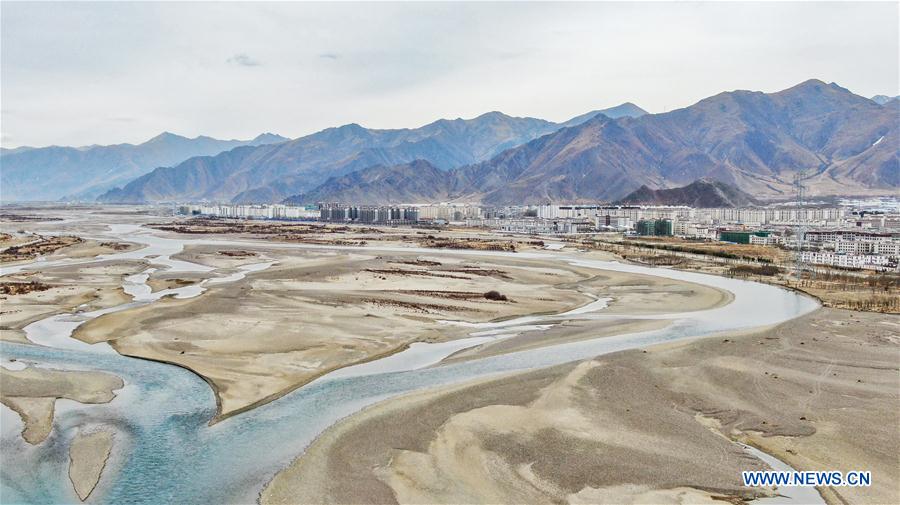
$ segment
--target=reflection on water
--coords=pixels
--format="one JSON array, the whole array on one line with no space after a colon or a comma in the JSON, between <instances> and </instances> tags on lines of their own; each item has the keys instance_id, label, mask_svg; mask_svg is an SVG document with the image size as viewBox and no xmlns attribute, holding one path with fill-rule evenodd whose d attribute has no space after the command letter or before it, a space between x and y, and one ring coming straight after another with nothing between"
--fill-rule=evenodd
<instances>
[{"instance_id":1,"label":"reflection on water","mask_svg":"<svg viewBox=\"0 0 900 505\"><path fill-rule=\"evenodd\" d=\"M817 306L814 300L777 287L694 273L572 258L557 254L451 251L455 254L515 257L567 262L579 266L654 275L704 284L734 293L733 303L712 310L662 316L676 321L665 329L577 342L422 369L459 349L497 337L497 332L452 342L424 346L414 344L408 351L362 366L333 372L275 401L209 427L208 423L215 413L215 400L205 381L178 367L100 352L96 346L72 344L68 334L81 322L50 318L47 326L36 326L28 335L51 347L0 343L3 359L31 360L51 367L109 371L125 379L127 386L110 404L66 409L57 416L55 430L47 442L33 448L12 431L4 430L0 444L5 460L0 473L0 491L4 502L69 503L77 501L66 476L68 443L79 427L99 424L112 425L118 430L113 456L103 478L89 501L99 503L254 503L263 484L299 454L316 435L339 419L377 401L407 392L496 374L558 364L602 354L722 331L774 324L811 311ZM176 272L212 272L213 268L170 258L190 243L258 247L259 242L159 238L133 225L116 225L106 236L144 244L145 249L104 256L91 261L118 259L147 259L154 267ZM126 287L138 303L151 303L159 297L146 290L147 272L126 278ZM606 300L599 300L572 312L578 317L601 318ZM230 276L206 281L206 285L236 280L249 272L268 267L271 262L242 268ZM313 249L353 249L336 247L265 243L266 247ZM381 251L442 253L431 249L372 247ZM538 319L519 318L513 326L534 326Z\"/></svg>"}]
</instances>

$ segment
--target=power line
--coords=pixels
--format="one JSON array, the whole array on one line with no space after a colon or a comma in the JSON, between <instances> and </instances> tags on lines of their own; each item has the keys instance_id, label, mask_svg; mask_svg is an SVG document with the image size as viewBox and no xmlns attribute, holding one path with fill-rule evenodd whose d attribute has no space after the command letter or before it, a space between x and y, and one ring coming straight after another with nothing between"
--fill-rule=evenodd
<instances>
[{"instance_id":1,"label":"power line","mask_svg":"<svg viewBox=\"0 0 900 505\"><path fill-rule=\"evenodd\" d=\"M793 186L794 186L796 202L796 216L795 231L796 249L794 261L795 272L795 276L798 281L802 280L803 272L810 269L803 257L803 246L807 230L806 221L806 212L804 206L804 195L805 189L803 185L803 177L806 172L802 170L795 173Z\"/></svg>"}]
</instances>

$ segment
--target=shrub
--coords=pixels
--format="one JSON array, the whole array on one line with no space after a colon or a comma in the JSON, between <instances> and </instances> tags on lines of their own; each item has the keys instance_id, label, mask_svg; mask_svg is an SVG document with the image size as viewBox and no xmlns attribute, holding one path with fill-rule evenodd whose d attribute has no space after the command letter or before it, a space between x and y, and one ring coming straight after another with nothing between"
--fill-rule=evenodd
<instances>
[{"instance_id":1,"label":"shrub","mask_svg":"<svg viewBox=\"0 0 900 505\"><path fill-rule=\"evenodd\" d=\"M768 276L772 276L783 273L782 269L773 265L762 265L758 266L750 265L739 265L731 268L729 272L732 276L743 276L755 274L755 275Z\"/></svg>"},{"instance_id":2,"label":"shrub","mask_svg":"<svg viewBox=\"0 0 900 505\"><path fill-rule=\"evenodd\" d=\"M504 295L495 290L492 290L487 292L483 295L486 299L494 301L506 301L509 299Z\"/></svg>"}]
</instances>

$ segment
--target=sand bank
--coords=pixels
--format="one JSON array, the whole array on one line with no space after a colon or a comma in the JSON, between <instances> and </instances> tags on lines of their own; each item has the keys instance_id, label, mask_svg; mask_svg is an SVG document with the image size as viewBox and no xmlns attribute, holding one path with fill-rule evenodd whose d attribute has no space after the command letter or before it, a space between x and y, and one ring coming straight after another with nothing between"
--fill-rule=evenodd
<instances>
[{"instance_id":1,"label":"sand bank","mask_svg":"<svg viewBox=\"0 0 900 505\"><path fill-rule=\"evenodd\" d=\"M467 330L438 324L443 319L489 320L537 312L561 311L587 303L592 298L568 287L559 288L555 285L587 279L588 275L575 268L550 268L530 263L511 265L442 255L439 261L408 255L383 255L365 252L279 251L266 251L278 263L232 284L214 285L200 297L186 300L164 300L149 306L103 316L80 326L75 336L90 343L108 339L120 353L175 363L200 373L216 388L222 415L234 412L299 386L331 370L395 352L415 341L434 341L465 336ZM508 296L508 301L491 301L482 295L493 288ZM409 264L420 260L441 264L425 267Z\"/></svg>"},{"instance_id":2,"label":"sand bank","mask_svg":"<svg viewBox=\"0 0 900 505\"><path fill-rule=\"evenodd\" d=\"M24 424L23 438L31 444L38 444L45 440L52 430L54 404L57 399L64 398L83 403L107 403L115 397L114 390L122 388L124 384L120 378L108 373L80 371L67 371L30 367L21 370L10 370L0 367L0 377L2 384L0 391L0 401L21 416Z\"/></svg>"},{"instance_id":3,"label":"sand bank","mask_svg":"<svg viewBox=\"0 0 900 505\"><path fill-rule=\"evenodd\" d=\"M129 302L131 299L121 288L124 277L141 272L146 267L139 262L109 261L87 265L67 265L50 268L37 272L27 271L2 277L4 282L36 282L49 287L45 290L12 295L0 295L0 339L18 342L27 342L22 328L33 322L57 314L78 311L90 311L111 307Z\"/></svg>"},{"instance_id":4,"label":"sand bank","mask_svg":"<svg viewBox=\"0 0 900 505\"><path fill-rule=\"evenodd\" d=\"M113 441L113 433L106 431L98 431L89 433L80 432L73 441L69 449L70 464L69 469L69 477L79 498L84 501L90 496L100 479L104 468L111 452Z\"/></svg>"},{"instance_id":5,"label":"sand bank","mask_svg":"<svg viewBox=\"0 0 900 505\"><path fill-rule=\"evenodd\" d=\"M742 487L739 471L765 468L728 439L749 441L800 470L872 470L872 487L826 489L821 492L830 503L898 503L900 424L898 318L825 309L774 328L740 335L702 339L613 354L589 361L401 397L370 407L326 430L296 462L276 476L262 494L262 503L308 503L593 502L700 502L715 498L746 499L761 491Z\"/></svg>"},{"instance_id":6,"label":"sand bank","mask_svg":"<svg viewBox=\"0 0 900 505\"><path fill-rule=\"evenodd\" d=\"M214 387L219 405L219 418L244 410L277 397L332 370L394 353L417 341L438 342L467 336L468 329L439 323L444 320L485 322L531 314L561 313L588 303L598 296L612 295L611 309L615 311L620 297L633 304L645 299L642 312L667 312L708 308L727 301L728 296L715 289L647 276L606 273L562 263L502 257L463 256L449 251L422 254L369 251L287 251L268 247L261 242L253 258L220 254L234 249L223 246L190 246L178 257L224 269L268 259L276 264L241 280L220 286L211 285L201 297L185 300L163 300L153 305L102 316L78 328L75 337L90 343L109 340L115 349L124 354L178 364L199 373ZM489 300L482 295L492 289L504 295L506 300ZM569 338L580 338L591 333L573 331Z\"/></svg>"}]
</instances>

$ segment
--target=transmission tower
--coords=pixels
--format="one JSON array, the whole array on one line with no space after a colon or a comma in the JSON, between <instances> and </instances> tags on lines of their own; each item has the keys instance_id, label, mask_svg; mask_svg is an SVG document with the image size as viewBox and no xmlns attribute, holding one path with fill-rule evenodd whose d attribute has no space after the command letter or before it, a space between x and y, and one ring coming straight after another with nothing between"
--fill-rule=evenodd
<instances>
[{"instance_id":1,"label":"transmission tower","mask_svg":"<svg viewBox=\"0 0 900 505\"><path fill-rule=\"evenodd\" d=\"M796 243L795 262L795 275L797 282L802 279L803 272L809 269L806 261L804 261L802 253L807 230L806 221L806 213L804 207L804 188L803 183L804 171L800 170L794 175L794 186L796 202L796 211L795 234Z\"/></svg>"}]
</instances>

